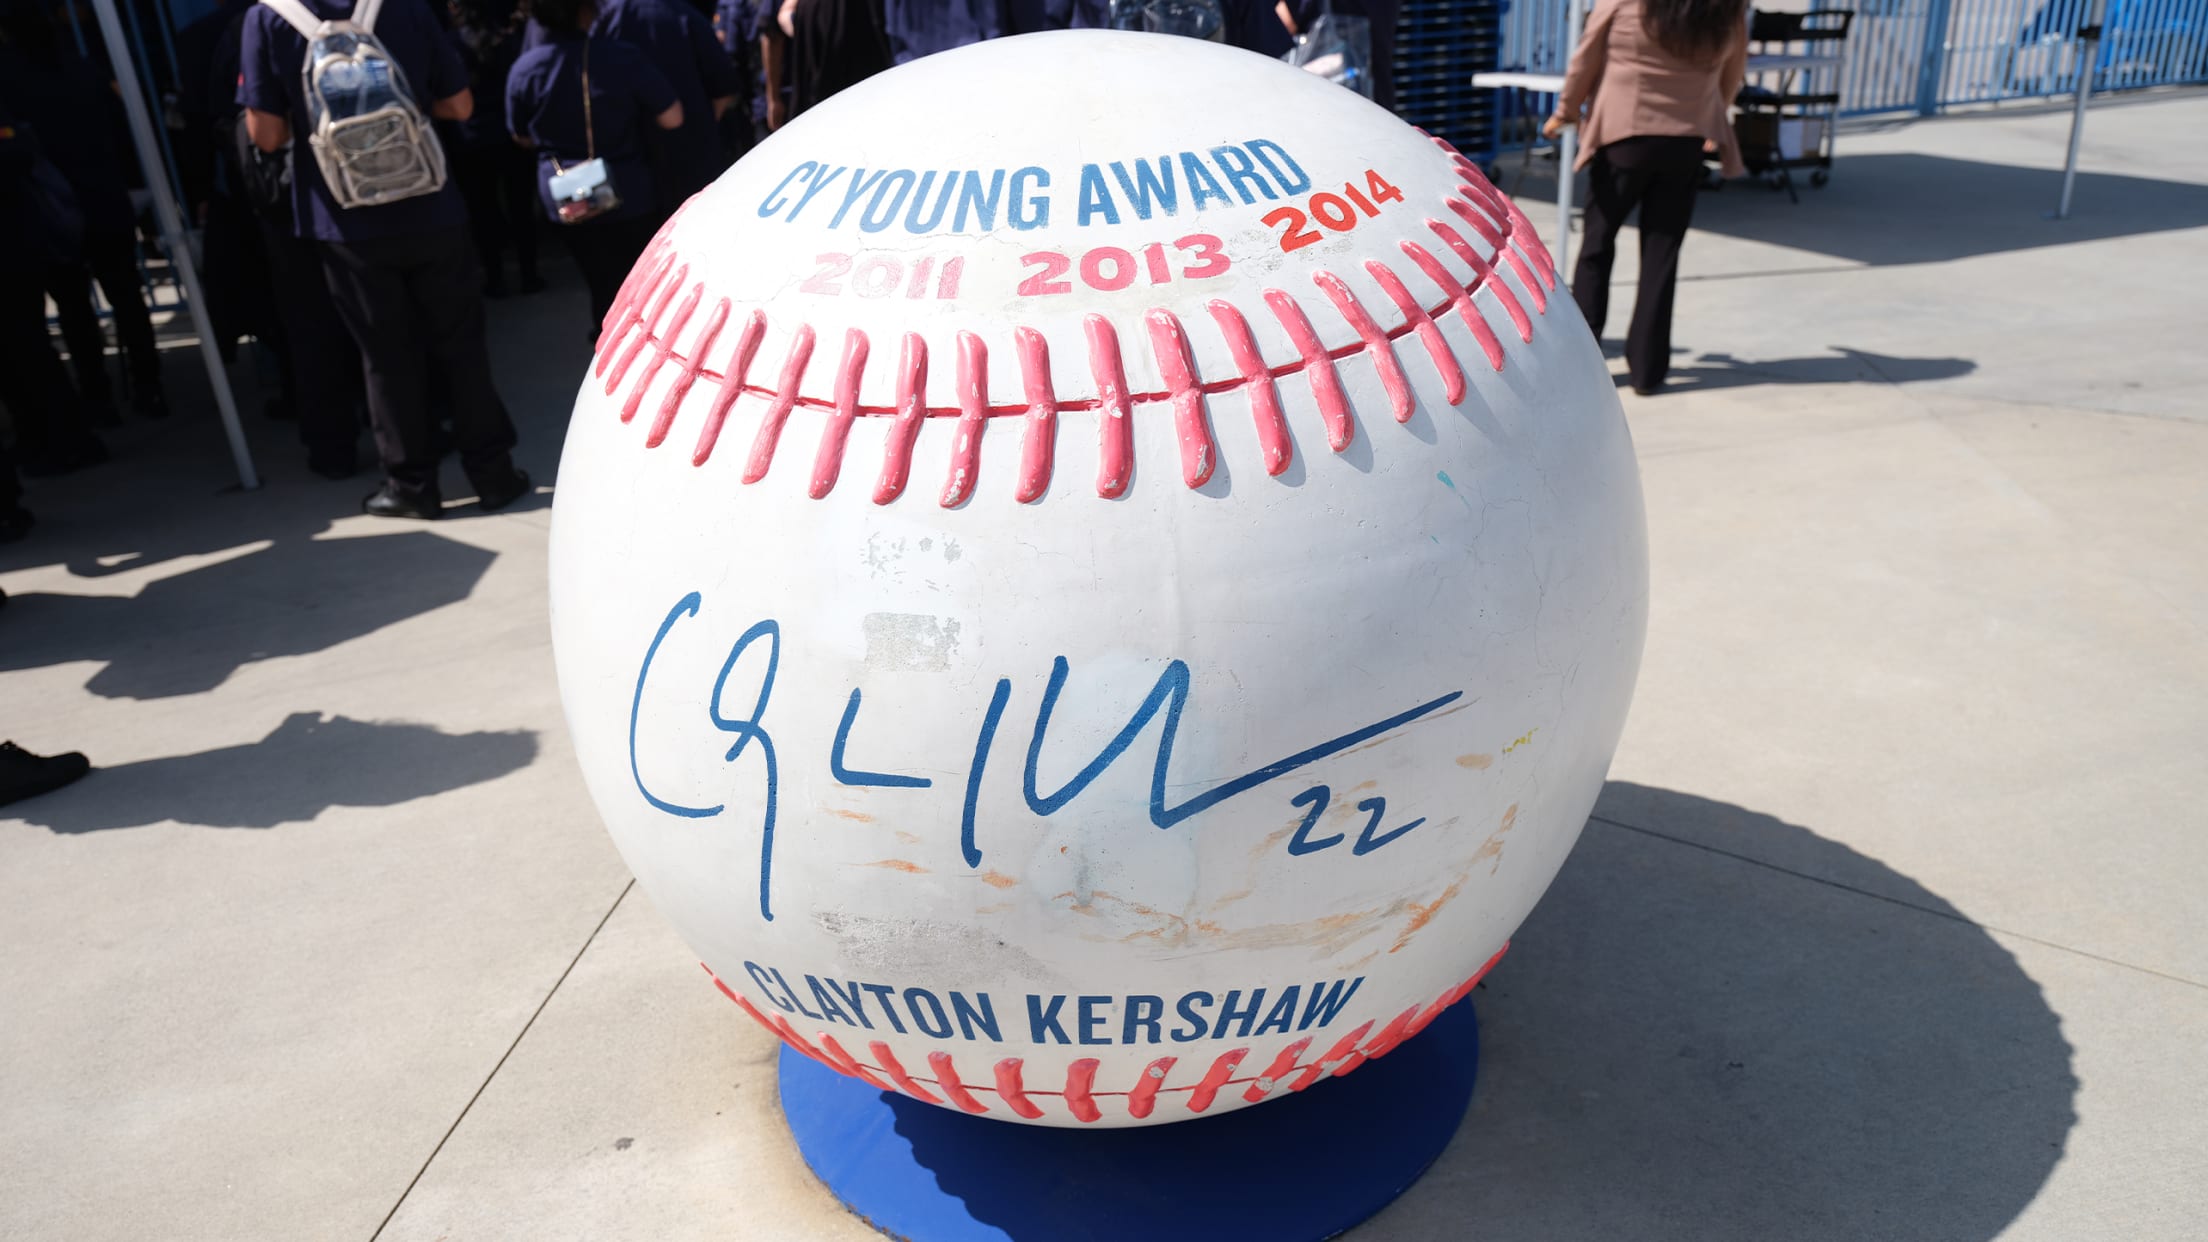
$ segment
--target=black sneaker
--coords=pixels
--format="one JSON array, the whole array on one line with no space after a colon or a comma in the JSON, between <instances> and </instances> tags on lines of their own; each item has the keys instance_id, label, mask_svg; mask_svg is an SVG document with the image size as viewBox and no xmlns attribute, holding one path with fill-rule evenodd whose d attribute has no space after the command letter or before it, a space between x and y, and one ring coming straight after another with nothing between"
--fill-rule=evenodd
<instances>
[{"instance_id":1,"label":"black sneaker","mask_svg":"<svg viewBox=\"0 0 2208 1242\"><path fill-rule=\"evenodd\" d=\"M533 485L530 475L518 468L513 468L505 479L486 486L479 486L478 507L485 512L496 512L531 494Z\"/></svg>"},{"instance_id":2,"label":"black sneaker","mask_svg":"<svg viewBox=\"0 0 2208 1242\"><path fill-rule=\"evenodd\" d=\"M11 741L0 741L0 805L5 805L55 790L82 778L90 769L89 761L82 753L72 752L45 758L23 749Z\"/></svg>"},{"instance_id":3,"label":"black sneaker","mask_svg":"<svg viewBox=\"0 0 2208 1242\"><path fill-rule=\"evenodd\" d=\"M35 524L35 517L29 510L17 507L10 510L0 511L0 544L11 543L26 536Z\"/></svg>"},{"instance_id":4,"label":"black sneaker","mask_svg":"<svg viewBox=\"0 0 2208 1242\"><path fill-rule=\"evenodd\" d=\"M358 472L358 460L353 450L348 448L343 450L311 450L307 457L308 470L318 476L335 482L350 478Z\"/></svg>"},{"instance_id":5,"label":"black sneaker","mask_svg":"<svg viewBox=\"0 0 2208 1242\"><path fill-rule=\"evenodd\" d=\"M441 498L435 491L414 493L406 492L387 480L377 491L365 498L362 504L362 512L367 515L388 518L409 518L423 520L435 520L441 516L442 508Z\"/></svg>"}]
</instances>

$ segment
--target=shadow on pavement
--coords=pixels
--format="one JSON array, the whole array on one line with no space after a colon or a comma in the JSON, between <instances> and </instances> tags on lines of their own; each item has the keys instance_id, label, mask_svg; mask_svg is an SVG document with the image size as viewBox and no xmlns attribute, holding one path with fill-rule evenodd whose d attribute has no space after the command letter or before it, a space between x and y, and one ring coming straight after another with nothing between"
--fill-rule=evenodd
<instances>
[{"instance_id":1,"label":"shadow on pavement","mask_svg":"<svg viewBox=\"0 0 2208 1242\"><path fill-rule=\"evenodd\" d=\"M1958 358L1915 358L1891 356L1833 346L1830 354L1766 360L1742 359L1726 353L1701 353L1691 364L1671 367L1665 392L1742 387L1765 384L1811 385L1863 383L1908 383L1952 378L1972 373L1978 366L1973 360ZM1621 388L1631 382L1622 372L1615 379Z\"/></svg>"},{"instance_id":2,"label":"shadow on pavement","mask_svg":"<svg viewBox=\"0 0 2208 1242\"><path fill-rule=\"evenodd\" d=\"M79 783L8 808L5 814L68 835L170 822L219 828L267 828L309 820L333 806L388 807L495 779L529 765L538 753L538 735L528 731L445 734L430 726L399 722L367 722L298 711L258 742L98 769Z\"/></svg>"},{"instance_id":3,"label":"shadow on pavement","mask_svg":"<svg viewBox=\"0 0 2208 1242\"><path fill-rule=\"evenodd\" d=\"M319 652L468 597L497 553L420 530L368 537L314 540L284 536L265 548L155 581L133 598L30 591L12 596L5 616L6 642L0 646L0 672L78 661L102 661L105 665L87 681L87 690L106 698L151 699L202 692L220 685L248 662ZM132 564L152 564L182 553L157 547Z\"/></svg>"},{"instance_id":4,"label":"shadow on pavement","mask_svg":"<svg viewBox=\"0 0 2208 1242\"><path fill-rule=\"evenodd\" d=\"M1572 857L1478 997L1483 1059L1472 1111L1448 1152L1411 1192L1352 1238L1678 1239L1699 1242L1911 1237L1976 1242L1998 1236L2047 1181L2076 1119L2071 1051L2039 988L2005 948L1935 895L1871 859L1771 816L1671 791L1612 781ZM1700 839L1738 843L1741 854L1818 860L1823 873L1876 883L1877 898L1629 825L1692 822Z\"/></svg>"},{"instance_id":5,"label":"shadow on pavement","mask_svg":"<svg viewBox=\"0 0 2208 1242\"><path fill-rule=\"evenodd\" d=\"M2060 166L2028 167L1909 153L1847 154L1844 135L1830 185L1822 189L1802 188L1798 206L1751 183L1734 183L1721 193L1701 196L1693 228L1876 266L1934 262L2208 225L2208 187L2189 183L2089 172L2078 173L2071 219L2049 220L2060 190Z\"/></svg>"}]
</instances>

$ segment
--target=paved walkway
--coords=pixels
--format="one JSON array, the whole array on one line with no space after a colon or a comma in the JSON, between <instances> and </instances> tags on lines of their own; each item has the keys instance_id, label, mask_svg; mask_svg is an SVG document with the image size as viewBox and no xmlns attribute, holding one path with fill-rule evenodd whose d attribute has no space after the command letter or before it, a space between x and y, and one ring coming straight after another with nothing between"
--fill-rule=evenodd
<instances>
[{"instance_id":1,"label":"paved walkway","mask_svg":"<svg viewBox=\"0 0 2208 1242\"><path fill-rule=\"evenodd\" d=\"M2113 100L2093 113L2074 221L2049 222L2067 117L2054 108L1847 133L1833 184L1800 202L1738 186L1703 200L1680 294L1678 390L1627 403L1645 470L1654 557L1652 624L1639 694L1611 782L1575 855L1479 998L1487 1055L1472 1117L1436 1169L1355 1239L2197 1239L2208 1192L2208 362L2208 94ZM365 487L308 477L279 427L254 426L269 486L234 494L213 423L204 417L119 434L113 465L32 492L44 526L0 557L0 731L38 749L86 748L102 770L0 825L0 1237L35 1239L862 1239L788 1147L774 1103L773 1045L714 992L629 878L587 805L557 708L544 616L548 494L512 513L401 527L348 516ZM530 467L549 480L580 361L580 291L574 283L502 310L497 352Z\"/></svg>"}]
</instances>

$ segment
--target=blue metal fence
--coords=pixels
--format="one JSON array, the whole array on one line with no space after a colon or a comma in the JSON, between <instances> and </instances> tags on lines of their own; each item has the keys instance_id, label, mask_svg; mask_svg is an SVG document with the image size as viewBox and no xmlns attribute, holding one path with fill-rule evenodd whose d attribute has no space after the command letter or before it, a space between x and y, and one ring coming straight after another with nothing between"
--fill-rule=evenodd
<instances>
[{"instance_id":1,"label":"blue metal fence","mask_svg":"<svg viewBox=\"0 0 2208 1242\"><path fill-rule=\"evenodd\" d=\"M2078 29L2089 21L2095 0L1810 0L1811 9L1847 9L1855 12L1841 76L1842 114L1853 115L1909 111L1928 115L1954 105L2069 94L2078 84ZM2208 82L2208 0L2105 0L2103 31L2093 69L2096 91ZM1500 68L1561 73L1568 53L1563 41L1567 0L1508 0L1503 16Z\"/></svg>"}]
</instances>

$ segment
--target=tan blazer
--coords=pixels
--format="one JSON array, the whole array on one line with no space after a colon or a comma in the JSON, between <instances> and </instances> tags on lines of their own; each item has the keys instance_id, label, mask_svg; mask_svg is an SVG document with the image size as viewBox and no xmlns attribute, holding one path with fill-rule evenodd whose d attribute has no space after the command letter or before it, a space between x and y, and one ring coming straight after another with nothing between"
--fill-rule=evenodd
<instances>
[{"instance_id":1,"label":"tan blazer","mask_svg":"<svg viewBox=\"0 0 2208 1242\"><path fill-rule=\"evenodd\" d=\"M1716 144L1725 176L1745 174L1728 111L1745 75L1746 19L1725 51L1704 65L1682 60L1660 46L1643 26L1641 0L1597 0L1578 47L1573 51L1557 113L1567 120L1579 119L1585 106L1576 167L1584 167L1603 146L1633 136L1699 136Z\"/></svg>"}]
</instances>

